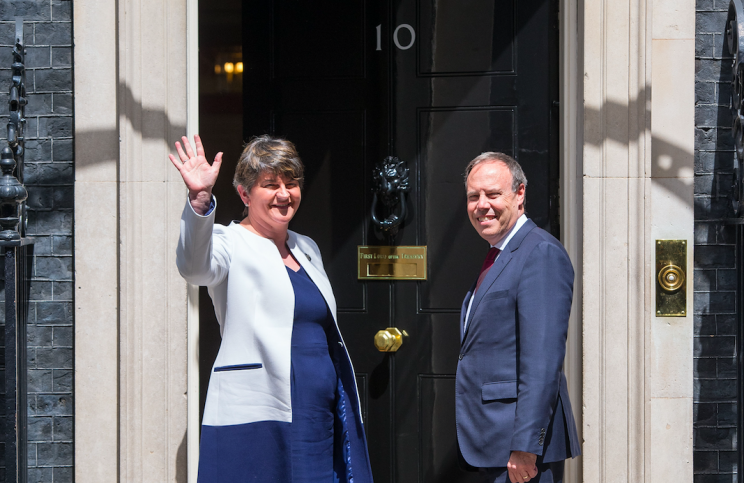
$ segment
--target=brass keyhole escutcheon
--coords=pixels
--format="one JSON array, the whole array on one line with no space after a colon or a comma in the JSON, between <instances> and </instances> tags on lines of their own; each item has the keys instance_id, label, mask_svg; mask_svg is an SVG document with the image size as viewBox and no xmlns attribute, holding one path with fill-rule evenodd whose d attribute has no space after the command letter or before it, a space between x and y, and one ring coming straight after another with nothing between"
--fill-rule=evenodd
<instances>
[{"instance_id":1,"label":"brass keyhole escutcheon","mask_svg":"<svg viewBox=\"0 0 744 483\"><path fill-rule=\"evenodd\" d=\"M403 342L403 336L407 337L408 335L405 330L401 331L399 329L392 327L377 332L374 338L374 344L377 350L381 352L396 352L401 346Z\"/></svg>"},{"instance_id":2,"label":"brass keyhole escutcheon","mask_svg":"<svg viewBox=\"0 0 744 483\"><path fill-rule=\"evenodd\" d=\"M684 271L677 265L670 264L663 267L658 274L658 282L663 290L670 293L678 290L683 286L685 279Z\"/></svg>"}]
</instances>

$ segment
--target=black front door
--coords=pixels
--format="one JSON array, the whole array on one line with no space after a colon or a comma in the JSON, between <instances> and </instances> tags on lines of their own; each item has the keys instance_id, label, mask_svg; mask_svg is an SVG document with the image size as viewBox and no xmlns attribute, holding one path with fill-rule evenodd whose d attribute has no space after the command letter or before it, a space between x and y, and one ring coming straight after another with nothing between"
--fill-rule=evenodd
<instances>
[{"instance_id":1,"label":"black front door","mask_svg":"<svg viewBox=\"0 0 744 483\"><path fill-rule=\"evenodd\" d=\"M291 228L313 238L320 247L338 304L339 323L356 368L374 475L377 482L466 482L478 476L458 469L454 412L456 367L459 348L458 318L463 296L475 278L488 246L478 237L467 219L462 173L468 161L483 151L503 151L518 158L529 180L527 211L536 223L557 235L557 13L555 0L394 0L283 1L243 1L243 139L266 132L283 136L295 142L307 169L302 206ZM408 214L396 237L385 236L371 221L372 170L387 155L406 161L409 171ZM428 281L361 281L357 279L357 245L428 245ZM372 344L376 331L394 326L410 334L397 353L379 353ZM240 212L239 199L223 195L220 206L236 205L223 211Z\"/></svg>"}]
</instances>

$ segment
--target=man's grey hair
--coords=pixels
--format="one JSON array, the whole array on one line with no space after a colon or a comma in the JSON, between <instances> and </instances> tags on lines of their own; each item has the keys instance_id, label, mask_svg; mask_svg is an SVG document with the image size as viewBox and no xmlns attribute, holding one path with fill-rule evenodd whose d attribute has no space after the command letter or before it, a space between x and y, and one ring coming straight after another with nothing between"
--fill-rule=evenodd
<instances>
[{"instance_id":1,"label":"man's grey hair","mask_svg":"<svg viewBox=\"0 0 744 483\"><path fill-rule=\"evenodd\" d=\"M484 162L502 162L507 166L512 176L512 191L516 193L521 185L527 186L527 179L520 165L515 159L508 155L500 152L484 152L472 160L466 167L464 175L464 180L467 187L467 178L475 166Z\"/></svg>"}]
</instances>

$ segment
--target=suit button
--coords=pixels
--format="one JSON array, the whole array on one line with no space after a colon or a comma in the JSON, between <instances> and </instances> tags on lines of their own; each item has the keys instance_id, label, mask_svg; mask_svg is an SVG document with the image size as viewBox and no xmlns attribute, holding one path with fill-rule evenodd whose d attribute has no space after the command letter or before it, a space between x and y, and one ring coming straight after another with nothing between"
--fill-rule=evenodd
<instances>
[{"instance_id":1,"label":"suit button","mask_svg":"<svg viewBox=\"0 0 744 483\"><path fill-rule=\"evenodd\" d=\"M463 354L459 354L458 359L461 360L463 359Z\"/></svg>"}]
</instances>

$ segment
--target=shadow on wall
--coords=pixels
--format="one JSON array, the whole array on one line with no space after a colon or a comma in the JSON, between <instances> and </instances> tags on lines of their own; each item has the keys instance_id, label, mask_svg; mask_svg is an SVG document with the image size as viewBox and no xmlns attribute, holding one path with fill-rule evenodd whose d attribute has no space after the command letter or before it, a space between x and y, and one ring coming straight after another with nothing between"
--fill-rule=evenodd
<instances>
[{"instance_id":1,"label":"shadow on wall","mask_svg":"<svg viewBox=\"0 0 744 483\"><path fill-rule=\"evenodd\" d=\"M118 87L119 98L117 99L120 122L122 116L143 139L152 140L164 140L170 147L186 133L186 125L173 122L164 110L144 108L141 100L136 99L131 89L126 84L120 83ZM85 146L86 152L96 153L96 156L88 156L84 159L76 158L76 168L81 168L103 162L109 162L119 157L119 132L115 129L94 130L75 130L74 134L76 146L80 145ZM167 162L167 158L162 161Z\"/></svg>"},{"instance_id":2,"label":"shadow on wall","mask_svg":"<svg viewBox=\"0 0 744 483\"><path fill-rule=\"evenodd\" d=\"M686 204L692 207L693 201L689 194L689 189L694 179L694 170L692 164L694 153L685 148L658 137L651 137L651 172L644 173L646 176L670 180L664 185L668 190ZM639 111L639 104L649 105L646 99L650 97L647 93L651 92L648 86L638 92L638 96L627 105L615 102L609 101L597 109L587 107L584 111L584 125L603 125L603 119L613 120L618 119L622 121L617 124L631 123L633 115ZM632 142L637 143L641 139L632 139L629 134L628 129L608 129L594 138L586 135L583 140L586 145L600 147L610 142L626 146ZM644 115L646 121L650 125L652 113L650 109L646 107ZM642 130L639 137L645 135Z\"/></svg>"},{"instance_id":3,"label":"shadow on wall","mask_svg":"<svg viewBox=\"0 0 744 483\"><path fill-rule=\"evenodd\" d=\"M701 151L714 151L712 173L707 176L700 176L696 185L696 194L710 195L709 197L696 199L696 206L703 216L696 216L696 220L700 218L710 221L735 217L733 202L734 168L735 155L734 140L732 131L733 119L731 108L731 84L733 77L733 58L724 35L720 53L720 63L716 62L719 72L716 105L701 109L700 124L700 134L696 140L696 148ZM696 115L696 125L698 120Z\"/></svg>"},{"instance_id":4,"label":"shadow on wall","mask_svg":"<svg viewBox=\"0 0 744 483\"><path fill-rule=\"evenodd\" d=\"M161 139L170 146L186 134L186 125L172 122L165 110L143 108L141 101L136 99L130 88L125 84L119 84L119 105L130 107L121 111L133 129L145 139ZM717 151L715 160L716 172L729 174L726 180L732 181L733 140L730 129L732 118L728 105L729 89L719 89L717 125L725 128L703 127L695 142L699 149L727 149L726 153ZM692 178L693 171L687 162L682 160L695 156L690 151L655 136L652 140L652 171L657 178L678 179L681 190L673 190L675 194L684 193L684 181L678 178ZM104 129L100 130L75 130L76 144L85 145L87 150L101 154L93 159L76 159L76 167L82 167L118 158L119 136L117 130ZM629 105L608 101L599 109L585 108L584 113L585 124L601 125L602 118L613 119L630 118L629 113L637 112L638 99L645 99L648 88L644 88ZM609 129L599 139L583 138L586 144L600 146L609 140L625 145L635 140L630 138L627 130ZM724 44L724 66L721 70L721 83L728 83L732 71L725 60L731 60ZM719 187L720 179L720 175L712 180L711 193L730 192L731 184ZM716 209L717 218L733 217L733 210L728 202L728 210ZM645 115L647 120L651 118L651 110L647 109ZM691 200L684 196L684 203L691 204Z\"/></svg>"},{"instance_id":5,"label":"shadow on wall","mask_svg":"<svg viewBox=\"0 0 744 483\"><path fill-rule=\"evenodd\" d=\"M187 432L185 432L182 440L177 451L176 460L176 474L175 479L176 483L187 483Z\"/></svg>"},{"instance_id":6,"label":"shadow on wall","mask_svg":"<svg viewBox=\"0 0 744 483\"><path fill-rule=\"evenodd\" d=\"M731 108L731 94L733 75L733 56L729 50L725 35L723 41L709 54L712 58L698 59L697 71L701 80L697 82L701 92L697 93L696 108L696 147L698 154L695 170L700 172L695 178L695 224L702 222L707 231L711 226L716 232L720 232L720 224L708 224L735 217L734 206L734 181L735 149L732 129L733 119ZM717 270L695 270L696 287L718 287ZM715 88L715 95L708 95L711 88Z\"/></svg>"},{"instance_id":7,"label":"shadow on wall","mask_svg":"<svg viewBox=\"0 0 744 483\"><path fill-rule=\"evenodd\" d=\"M125 84L119 83L118 88L118 110L119 122L128 122L136 133L146 140L161 140L167 142L172 152L174 143L187 133L185 124L173 122L164 110L143 107L142 101L136 98L130 88ZM119 134L117 129L105 129L79 130L75 129L74 135L76 147L80 145L85 146L85 152L93 154L82 158L76 155L75 164L76 169L101 163L108 163L119 158ZM180 483L187 483L187 432L185 431L175 456L175 482ZM170 165L168 159L164 157L161 163ZM0 287L4 286L0 281Z\"/></svg>"}]
</instances>

